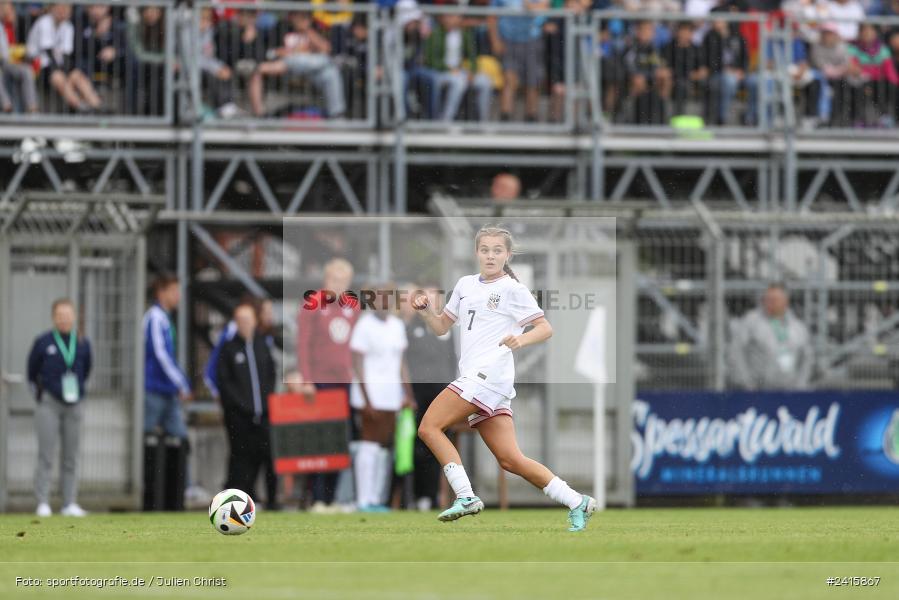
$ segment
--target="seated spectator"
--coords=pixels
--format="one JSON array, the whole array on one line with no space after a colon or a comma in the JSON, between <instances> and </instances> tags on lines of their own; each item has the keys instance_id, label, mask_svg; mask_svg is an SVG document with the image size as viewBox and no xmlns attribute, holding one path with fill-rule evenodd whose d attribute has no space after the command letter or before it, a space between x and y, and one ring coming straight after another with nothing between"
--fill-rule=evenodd
<instances>
[{"instance_id":1,"label":"seated spectator","mask_svg":"<svg viewBox=\"0 0 899 600\"><path fill-rule=\"evenodd\" d=\"M631 76L629 93L619 117L620 122L639 125L665 125L669 123L672 116L670 99L662 94L650 85L649 81L644 74L638 73Z\"/></svg>"},{"instance_id":2,"label":"seated spectator","mask_svg":"<svg viewBox=\"0 0 899 600\"><path fill-rule=\"evenodd\" d=\"M750 126L758 124L758 112L760 101L760 88L764 81L768 99L774 98L778 91L779 80L774 76L778 69L777 64L781 61L790 61L787 68L790 77L791 91L796 90L805 97L805 117L803 121L804 126L813 127L822 117L827 118L830 109L828 97L824 94L820 75L813 70L808 61L808 52L806 43L802 39L793 38L791 46L787 47L785 42L778 40L769 40L760 58L766 64L766 68L757 73L753 72L746 77L745 84L748 94L746 122ZM769 102L765 115L770 122L771 116L771 106Z\"/></svg>"},{"instance_id":3,"label":"seated spectator","mask_svg":"<svg viewBox=\"0 0 899 600\"><path fill-rule=\"evenodd\" d=\"M491 79L486 75L473 72L477 66L477 56L474 35L470 29L463 29L461 14L445 14L439 16L436 24L424 43L422 67L413 70L412 79L416 78L423 82L427 95L426 114L432 118L436 117L443 121L449 121L455 118L466 90L470 87L475 90L477 97L477 119L484 120L489 116L489 106L493 88ZM445 88L446 100L441 104L441 98Z\"/></svg>"},{"instance_id":4,"label":"seated spectator","mask_svg":"<svg viewBox=\"0 0 899 600\"><path fill-rule=\"evenodd\" d=\"M17 43L16 34L16 14L14 5L10 2L2 2L0 6L0 111L7 113L14 111L14 100L18 99L21 107L25 112L34 113L38 112L38 106L36 89L33 72L29 65L22 63L25 54L24 49ZM11 96L6 84L12 84L15 97Z\"/></svg>"},{"instance_id":5,"label":"seated spectator","mask_svg":"<svg viewBox=\"0 0 899 600\"><path fill-rule=\"evenodd\" d=\"M215 34L212 9L208 7L200 8L199 23L199 37L198 44L200 51L198 58L198 65L202 79L203 89L208 92L219 116L226 119L238 116L240 111L234 103L233 73L230 67L216 56L216 49Z\"/></svg>"},{"instance_id":6,"label":"seated spectator","mask_svg":"<svg viewBox=\"0 0 899 600\"><path fill-rule=\"evenodd\" d=\"M165 80L165 26L162 9L156 6L146 6L139 9L133 7L127 11L127 37L129 44L129 53L133 58L131 79L133 83L128 89L128 103L134 113L142 115L159 115L164 111L165 86L160 83Z\"/></svg>"},{"instance_id":7,"label":"seated spectator","mask_svg":"<svg viewBox=\"0 0 899 600\"><path fill-rule=\"evenodd\" d=\"M851 82L858 84L854 89L856 91L854 103L857 111L856 117L864 124L880 123L884 125L888 119L891 125L894 110L891 101L895 98L896 88L899 83L899 77L894 67L890 52L880 39L876 28L870 24L864 24L860 26L858 42L848 47L851 61L850 74Z\"/></svg>"},{"instance_id":8,"label":"seated spectator","mask_svg":"<svg viewBox=\"0 0 899 600\"><path fill-rule=\"evenodd\" d=\"M859 23L865 19L866 15L865 11L861 3L857 0L828 0L826 7L825 14L826 18L833 20L840 36L845 42L852 42L856 40L859 34Z\"/></svg>"},{"instance_id":9,"label":"seated spectator","mask_svg":"<svg viewBox=\"0 0 899 600\"><path fill-rule=\"evenodd\" d=\"M782 6L783 13L787 16L797 21L797 28L798 32L802 38L811 43L817 42L819 37L819 33L816 29L816 25L822 20L828 18L828 1L820 0L786 0Z\"/></svg>"},{"instance_id":10,"label":"seated spectator","mask_svg":"<svg viewBox=\"0 0 899 600\"><path fill-rule=\"evenodd\" d=\"M29 33L26 45L28 57L39 64L41 87L51 86L70 107L80 112L90 112L100 109L102 103L91 83L81 71L75 68L73 61L74 29L70 20L72 10L69 4L53 4L48 13L36 20Z\"/></svg>"},{"instance_id":11,"label":"seated spectator","mask_svg":"<svg viewBox=\"0 0 899 600\"><path fill-rule=\"evenodd\" d=\"M728 122L732 102L740 85L744 81L749 65L749 55L746 41L739 32L739 23L715 19L703 40L701 54L705 61L704 65L709 75L709 100L707 106L707 120L712 124L724 124Z\"/></svg>"},{"instance_id":12,"label":"seated spectator","mask_svg":"<svg viewBox=\"0 0 899 600\"><path fill-rule=\"evenodd\" d=\"M315 23L319 30L323 32L330 41L335 55L344 53L345 47L349 40L354 13L350 11L337 12L324 10L315 10L312 14ZM317 5L329 3L351 5L353 0L311 0L312 5Z\"/></svg>"},{"instance_id":13,"label":"seated spectator","mask_svg":"<svg viewBox=\"0 0 899 600\"><path fill-rule=\"evenodd\" d=\"M567 20L563 18L555 18L546 23L544 30L546 36L547 58L547 71L550 87L551 99L550 114L553 121L563 121L564 101L567 93L565 77L566 27ZM554 0L553 8L563 8L576 15L584 14L590 8L590 0L565 0L557 6Z\"/></svg>"},{"instance_id":14,"label":"seated spectator","mask_svg":"<svg viewBox=\"0 0 899 600\"><path fill-rule=\"evenodd\" d=\"M675 37L667 44L663 48L661 53L664 61L672 75L674 108L675 114L683 114L686 110L686 103L699 83L707 78L707 70L702 63L698 48L693 42L693 26L691 22L683 21L677 23Z\"/></svg>"},{"instance_id":15,"label":"seated spectator","mask_svg":"<svg viewBox=\"0 0 899 600\"><path fill-rule=\"evenodd\" d=\"M628 96L625 101L625 110L621 116L624 122L635 124L663 124L668 122L671 114L670 102L672 86L671 71L666 65L663 57L654 43L655 25L649 21L641 21L636 26L633 37L628 43L621 57L624 71L628 79Z\"/></svg>"},{"instance_id":16,"label":"seated spectator","mask_svg":"<svg viewBox=\"0 0 899 600\"><path fill-rule=\"evenodd\" d=\"M221 60L240 78L245 80L250 78L260 63L264 62L267 46L265 37L257 25L257 11L240 9L236 12L231 20L219 22L215 32L216 47L215 56Z\"/></svg>"},{"instance_id":17,"label":"seated spectator","mask_svg":"<svg viewBox=\"0 0 899 600\"><path fill-rule=\"evenodd\" d=\"M695 19L703 19L711 14L711 12L721 4L721 0L685 0L683 8L683 12L685 15ZM676 13L680 11L675 8L672 12Z\"/></svg>"},{"instance_id":18,"label":"seated spectator","mask_svg":"<svg viewBox=\"0 0 899 600\"><path fill-rule=\"evenodd\" d=\"M899 74L899 30L893 30L888 37L888 41L894 70Z\"/></svg>"},{"instance_id":19,"label":"seated spectator","mask_svg":"<svg viewBox=\"0 0 899 600\"><path fill-rule=\"evenodd\" d=\"M793 54L793 63L788 66L788 73L791 78L793 89L797 91L804 103L803 118L801 124L804 128L814 128L822 121L827 122L830 117L830 102L821 73L813 69L808 59L806 45L798 39L793 42L797 47Z\"/></svg>"},{"instance_id":20,"label":"seated spectator","mask_svg":"<svg viewBox=\"0 0 899 600\"><path fill-rule=\"evenodd\" d=\"M284 37L283 45L272 52L277 59L261 63L250 79L248 91L253 112L256 116L261 116L265 113L263 99L263 78L288 75L308 77L324 94L327 115L332 118L342 117L345 111L345 101L342 80L334 62L329 55L332 44L312 28L312 17L308 12L294 11L287 16L291 29Z\"/></svg>"},{"instance_id":21,"label":"seated spectator","mask_svg":"<svg viewBox=\"0 0 899 600\"><path fill-rule=\"evenodd\" d=\"M354 115L363 115L366 101L366 94L368 71L368 60L369 34L366 14L359 13L355 15L350 27L350 34L345 42L342 54L338 57L349 83L346 90L349 112Z\"/></svg>"},{"instance_id":22,"label":"seated spectator","mask_svg":"<svg viewBox=\"0 0 899 600\"><path fill-rule=\"evenodd\" d=\"M75 63L77 70L83 73L93 84L110 86L116 78L121 77L124 70L126 51L125 25L115 20L108 5L92 5L87 8L87 23L81 30L75 50Z\"/></svg>"},{"instance_id":23,"label":"seated spectator","mask_svg":"<svg viewBox=\"0 0 899 600\"><path fill-rule=\"evenodd\" d=\"M490 17L487 22L493 53L502 59L504 75L504 85L501 96L501 120L507 121L512 118L514 100L520 84L524 83L526 96L525 107L525 119L532 122L537 120L539 97L539 87L543 81L543 52L542 27L546 18L538 16L514 16ZM492 6L499 8L508 8L533 12L548 10L549 0L492 0Z\"/></svg>"},{"instance_id":24,"label":"seated spectator","mask_svg":"<svg viewBox=\"0 0 899 600\"><path fill-rule=\"evenodd\" d=\"M520 197L521 191L521 181L516 175L506 172L496 174L492 180L490 192L490 196L494 203L501 204L511 203Z\"/></svg>"},{"instance_id":25,"label":"seated spectator","mask_svg":"<svg viewBox=\"0 0 899 600\"><path fill-rule=\"evenodd\" d=\"M832 23L826 23L820 27L820 41L813 45L811 51L811 63L815 70L821 73L828 89L832 98L832 107L829 124L836 126L847 126L850 121L851 96L847 79L851 66L851 62L847 45L840 37L837 26Z\"/></svg>"}]
</instances>

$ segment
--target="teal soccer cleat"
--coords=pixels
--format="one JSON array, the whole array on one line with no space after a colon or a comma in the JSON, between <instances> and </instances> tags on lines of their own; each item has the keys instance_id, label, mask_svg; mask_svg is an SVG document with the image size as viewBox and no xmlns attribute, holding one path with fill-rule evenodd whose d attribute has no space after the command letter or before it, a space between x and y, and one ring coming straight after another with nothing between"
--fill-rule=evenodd
<instances>
[{"instance_id":1,"label":"teal soccer cleat","mask_svg":"<svg viewBox=\"0 0 899 600\"><path fill-rule=\"evenodd\" d=\"M464 516L477 514L484 509L484 503L476 496L466 498L457 498L451 507L442 512L438 517L439 520L444 522L456 520Z\"/></svg>"},{"instance_id":2,"label":"teal soccer cleat","mask_svg":"<svg viewBox=\"0 0 899 600\"><path fill-rule=\"evenodd\" d=\"M582 500L578 507L570 510L568 517L570 525L568 531L573 532L577 532L585 530L588 521L596 509L596 499L584 494Z\"/></svg>"}]
</instances>

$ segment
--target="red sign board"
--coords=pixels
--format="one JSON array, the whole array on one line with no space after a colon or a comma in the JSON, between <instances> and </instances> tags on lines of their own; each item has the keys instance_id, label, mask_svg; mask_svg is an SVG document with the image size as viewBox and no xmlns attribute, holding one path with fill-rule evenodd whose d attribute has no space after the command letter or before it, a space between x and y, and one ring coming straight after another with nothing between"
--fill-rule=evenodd
<instances>
[{"instance_id":1,"label":"red sign board","mask_svg":"<svg viewBox=\"0 0 899 600\"><path fill-rule=\"evenodd\" d=\"M318 390L313 398L309 399L304 395L293 393L273 394L268 397L274 463L276 472L282 474L315 473L342 470L350 467L350 458L348 448L350 412L346 389L341 388Z\"/></svg>"}]
</instances>

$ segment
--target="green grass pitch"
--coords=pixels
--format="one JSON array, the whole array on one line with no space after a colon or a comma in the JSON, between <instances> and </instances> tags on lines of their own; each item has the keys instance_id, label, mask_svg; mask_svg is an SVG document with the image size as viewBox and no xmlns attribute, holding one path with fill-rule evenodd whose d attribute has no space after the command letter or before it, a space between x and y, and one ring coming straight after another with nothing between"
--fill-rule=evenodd
<instances>
[{"instance_id":1,"label":"green grass pitch","mask_svg":"<svg viewBox=\"0 0 899 600\"><path fill-rule=\"evenodd\" d=\"M226 537L214 531L204 513L92 515L84 519L22 515L0 515L0 598L196 598L400 600L558 599L739 598L899 598L899 512L892 507L840 508L772 509L653 509L613 510L595 514L586 533L568 533L564 510L489 510L453 523L439 523L433 513L318 515L302 513L259 513L254 529L244 536ZM75 578L144 578L144 586L96 588L79 583L50 589L51 578ZM194 578L225 578L226 587L194 583ZM40 578L41 586L26 586L16 578ZM877 585L863 585L852 577L880 579ZM842 585L827 585L830 576ZM182 586L170 578L188 580Z\"/></svg>"}]
</instances>

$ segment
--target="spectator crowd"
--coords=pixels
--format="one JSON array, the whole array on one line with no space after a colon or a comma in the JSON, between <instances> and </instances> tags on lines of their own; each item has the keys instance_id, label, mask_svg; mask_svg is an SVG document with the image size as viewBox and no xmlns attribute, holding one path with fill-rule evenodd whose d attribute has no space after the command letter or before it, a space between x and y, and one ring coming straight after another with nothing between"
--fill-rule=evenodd
<instances>
[{"instance_id":1,"label":"spectator crowd","mask_svg":"<svg viewBox=\"0 0 899 600\"><path fill-rule=\"evenodd\" d=\"M701 116L706 124L753 125L773 115L758 107L779 94L784 71L806 126L891 127L899 110L899 23L872 18L899 15L899 0L518 0L432 0L437 5L459 4L460 12L427 12L424 0L378 0L377 7L392 14L399 28L388 28L377 41L370 39L370 5L338 0L347 10L274 11L253 9L252 3L204 5L195 16L185 7L170 20L163 6L79 5L0 2L0 112L150 115L165 114L167 60L176 76L186 69L178 57L196 56L204 117L282 117L298 119L355 119L367 117L369 81L383 89L396 89L383 65L394 48L403 67L401 89L409 118L440 121L561 121L571 84L569 66L580 81L582 64L567 57L573 37L565 30L574 21L561 17L560 9L575 19L587 19L595 10L596 37L584 48L597 57L602 108L609 121L659 126L682 114ZM520 11L520 15L466 10L470 7ZM377 46L380 64L370 64L369 51Z\"/></svg>"}]
</instances>

